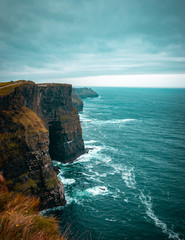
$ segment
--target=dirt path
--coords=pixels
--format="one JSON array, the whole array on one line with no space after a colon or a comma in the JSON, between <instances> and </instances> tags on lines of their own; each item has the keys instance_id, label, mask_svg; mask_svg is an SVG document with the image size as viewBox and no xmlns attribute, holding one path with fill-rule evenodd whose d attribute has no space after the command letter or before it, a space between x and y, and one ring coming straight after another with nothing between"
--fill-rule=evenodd
<instances>
[{"instance_id":1,"label":"dirt path","mask_svg":"<svg viewBox=\"0 0 185 240\"><path fill-rule=\"evenodd\" d=\"M14 83L10 84L0 87L0 89L5 88L11 86L17 85L23 82L17 82L19 83Z\"/></svg>"}]
</instances>

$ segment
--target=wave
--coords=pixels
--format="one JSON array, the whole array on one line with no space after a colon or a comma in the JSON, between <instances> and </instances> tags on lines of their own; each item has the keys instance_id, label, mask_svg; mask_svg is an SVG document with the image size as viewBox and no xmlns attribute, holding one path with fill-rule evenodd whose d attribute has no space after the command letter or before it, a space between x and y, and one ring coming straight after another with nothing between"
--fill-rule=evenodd
<instances>
[{"instance_id":1,"label":"wave","mask_svg":"<svg viewBox=\"0 0 185 240\"><path fill-rule=\"evenodd\" d=\"M98 153L102 150L103 147L100 146L90 145L88 146L89 150L88 152L83 154L77 158L74 162L70 163L64 163L53 161L54 162L54 166L60 166L58 167L62 166L73 165L85 162L89 162L92 158L101 159L101 157Z\"/></svg>"},{"instance_id":2,"label":"wave","mask_svg":"<svg viewBox=\"0 0 185 240\"><path fill-rule=\"evenodd\" d=\"M96 176L101 177L107 177L107 173L103 173L101 174L95 171L94 173L91 169L91 172L95 174Z\"/></svg>"},{"instance_id":3,"label":"wave","mask_svg":"<svg viewBox=\"0 0 185 240\"><path fill-rule=\"evenodd\" d=\"M126 123L134 121L136 121L136 119L113 119L111 120L97 120L96 119L95 124L103 125L108 124L115 124Z\"/></svg>"},{"instance_id":4,"label":"wave","mask_svg":"<svg viewBox=\"0 0 185 240\"><path fill-rule=\"evenodd\" d=\"M54 160L52 160L53 166L60 166L61 164L61 162Z\"/></svg>"},{"instance_id":5,"label":"wave","mask_svg":"<svg viewBox=\"0 0 185 240\"><path fill-rule=\"evenodd\" d=\"M139 121L136 119L118 119L106 120L102 120L87 118L86 116L80 115L80 121L86 123L91 123L97 125L115 124L124 124L134 121Z\"/></svg>"},{"instance_id":6,"label":"wave","mask_svg":"<svg viewBox=\"0 0 185 240\"><path fill-rule=\"evenodd\" d=\"M92 174L82 173L85 177L86 175L86 179L95 181L96 182L103 182L99 179L102 178L103 178L107 176L107 175L108 174L104 173L101 174L95 171L91 170L91 168L88 168L89 173L90 173Z\"/></svg>"},{"instance_id":7,"label":"wave","mask_svg":"<svg viewBox=\"0 0 185 240\"><path fill-rule=\"evenodd\" d=\"M109 165L115 170L113 173L114 174L115 173L119 173L123 171L124 170L124 166L120 164L113 164Z\"/></svg>"},{"instance_id":8,"label":"wave","mask_svg":"<svg viewBox=\"0 0 185 240\"><path fill-rule=\"evenodd\" d=\"M83 120L80 116L80 121L83 122L92 122L92 120L87 118L83 118Z\"/></svg>"},{"instance_id":9,"label":"wave","mask_svg":"<svg viewBox=\"0 0 185 240\"><path fill-rule=\"evenodd\" d=\"M93 195L106 195L108 193L108 189L104 186L95 186L97 187L89 188L85 191Z\"/></svg>"},{"instance_id":10,"label":"wave","mask_svg":"<svg viewBox=\"0 0 185 240\"><path fill-rule=\"evenodd\" d=\"M135 178L134 169L133 167L129 169L128 167L125 167L122 173L122 178L124 181L127 187L135 189L136 188L135 185L136 183Z\"/></svg>"},{"instance_id":11,"label":"wave","mask_svg":"<svg viewBox=\"0 0 185 240\"><path fill-rule=\"evenodd\" d=\"M105 218L106 221L114 222L118 221L117 220L113 218L109 219L110 218Z\"/></svg>"},{"instance_id":12,"label":"wave","mask_svg":"<svg viewBox=\"0 0 185 240\"><path fill-rule=\"evenodd\" d=\"M147 216L151 218L154 222L157 227L161 228L162 232L169 235L168 236L168 237L176 240L181 240L181 238L180 238L178 233L174 232L173 230L168 228L166 223L165 223L158 218L155 214L152 208L152 206L151 197L149 196L146 197L143 193L141 190L140 193L139 197L141 201L142 205L143 203L146 209L146 212Z\"/></svg>"},{"instance_id":13,"label":"wave","mask_svg":"<svg viewBox=\"0 0 185 240\"><path fill-rule=\"evenodd\" d=\"M92 180L96 182L102 183L102 181L98 178L96 176L92 176L87 179Z\"/></svg>"},{"instance_id":14,"label":"wave","mask_svg":"<svg viewBox=\"0 0 185 240\"><path fill-rule=\"evenodd\" d=\"M84 141L85 144L90 144L98 142L95 140L90 140L88 141Z\"/></svg>"},{"instance_id":15,"label":"wave","mask_svg":"<svg viewBox=\"0 0 185 240\"><path fill-rule=\"evenodd\" d=\"M92 122L92 119L88 118L87 116L83 114L79 114L80 118L80 121L85 122Z\"/></svg>"},{"instance_id":16,"label":"wave","mask_svg":"<svg viewBox=\"0 0 185 240\"><path fill-rule=\"evenodd\" d=\"M113 175L117 173L121 174L121 176L125 183L127 187L134 189L136 189L136 182L135 178L134 167L131 167L125 166L121 164L110 164L108 165L114 169L114 171L112 172L107 173L110 175Z\"/></svg>"},{"instance_id":17,"label":"wave","mask_svg":"<svg viewBox=\"0 0 185 240\"><path fill-rule=\"evenodd\" d=\"M100 195L107 195L109 193L108 189L104 186L94 186L96 187L88 188L87 189L83 191L77 190L74 195L73 197L66 196L68 197L66 198L68 203L74 202L78 204L82 205L84 201L85 200L90 199L88 198Z\"/></svg>"},{"instance_id":18,"label":"wave","mask_svg":"<svg viewBox=\"0 0 185 240\"><path fill-rule=\"evenodd\" d=\"M63 177L61 173L59 173L58 176L59 180L65 185L70 185L74 183L75 183L75 179L65 178Z\"/></svg>"},{"instance_id":19,"label":"wave","mask_svg":"<svg viewBox=\"0 0 185 240\"><path fill-rule=\"evenodd\" d=\"M110 156L106 156L106 155L102 157L102 162L107 163L111 162L112 160Z\"/></svg>"}]
</instances>

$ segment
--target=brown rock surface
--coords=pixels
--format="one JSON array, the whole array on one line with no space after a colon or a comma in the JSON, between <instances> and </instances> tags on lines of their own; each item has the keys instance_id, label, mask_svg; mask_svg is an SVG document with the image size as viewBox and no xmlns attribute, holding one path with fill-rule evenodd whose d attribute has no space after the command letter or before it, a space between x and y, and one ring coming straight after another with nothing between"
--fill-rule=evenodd
<instances>
[{"instance_id":1,"label":"brown rock surface","mask_svg":"<svg viewBox=\"0 0 185 240\"><path fill-rule=\"evenodd\" d=\"M56 174L53 169L51 158L59 161L70 162L84 152L84 145L82 137L82 132L78 114L76 109L72 106L71 93L72 89L71 85L59 84L47 84L37 85L32 82L24 82L19 85L11 88L11 92L7 90L8 94L2 94L2 88L0 95L0 169L7 181L9 189L23 192L26 194L33 194L41 198L41 208L47 208L65 204L63 185L57 178Z\"/></svg>"}]
</instances>

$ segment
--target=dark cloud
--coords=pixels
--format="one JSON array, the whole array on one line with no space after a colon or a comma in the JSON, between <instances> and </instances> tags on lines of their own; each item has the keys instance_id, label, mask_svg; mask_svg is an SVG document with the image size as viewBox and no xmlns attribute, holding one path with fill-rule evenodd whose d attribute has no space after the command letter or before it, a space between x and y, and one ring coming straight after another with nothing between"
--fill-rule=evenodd
<instances>
[{"instance_id":1,"label":"dark cloud","mask_svg":"<svg viewBox=\"0 0 185 240\"><path fill-rule=\"evenodd\" d=\"M1 0L0 5L1 12L0 15L0 80L7 80L19 78L34 79L50 79L60 77L72 77L119 74L170 73L185 73L185 4L184 0L119 0L96 0L92 1L78 0L42 0L38 1L12 0Z\"/></svg>"}]
</instances>

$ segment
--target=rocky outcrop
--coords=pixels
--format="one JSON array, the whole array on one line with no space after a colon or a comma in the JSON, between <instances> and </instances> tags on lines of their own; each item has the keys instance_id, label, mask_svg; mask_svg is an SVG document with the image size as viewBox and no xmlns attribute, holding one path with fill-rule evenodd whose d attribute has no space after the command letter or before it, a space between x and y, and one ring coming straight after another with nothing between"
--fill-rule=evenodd
<instances>
[{"instance_id":1,"label":"rocky outcrop","mask_svg":"<svg viewBox=\"0 0 185 240\"><path fill-rule=\"evenodd\" d=\"M99 95L94 91L90 88L83 87L85 88L75 88L75 93L79 96L77 97L84 99L82 98L94 97L98 97Z\"/></svg>"},{"instance_id":2,"label":"rocky outcrop","mask_svg":"<svg viewBox=\"0 0 185 240\"><path fill-rule=\"evenodd\" d=\"M7 181L8 189L23 192L26 194L33 194L40 197L41 201L41 208L46 208L65 204L64 192L62 183L58 180L56 174L53 169L51 158L59 161L70 162L84 152L84 146L82 136L82 132L77 111L72 104L71 93L72 89L71 85L59 84L49 84L37 85L32 82L26 82L12 86L9 92L6 87L6 94L2 94L2 88L0 92L0 156L0 169Z\"/></svg>"},{"instance_id":3,"label":"rocky outcrop","mask_svg":"<svg viewBox=\"0 0 185 240\"><path fill-rule=\"evenodd\" d=\"M83 103L82 98L81 100L75 92L75 90L73 87L72 92L72 103L75 108L76 106L76 108L79 112L82 111L83 111Z\"/></svg>"},{"instance_id":4,"label":"rocky outcrop","mask_svg":"<svg viewBox=\"0 0 185 240\"><path fill-rule=\"evenodd\" d=\"M51 158L58 161L65 162L70 162L76 159L80 155L84 152L84 143L82 137L82 131L78 113L76 109L72 104L72 100L71 95L72 89L71 85L58 84L50 85L46 84L44 85L38 85L39 98L37 100L36 112L37 110L41 119L45 119L45 123L49 130L50 145L49 150ZM38 104L40 108L38 112Z\"/></svg>"},{"instance_id":5,"label":"rocky outcrop","mask_svg":"<svg viewBox=\"0 0 185 240\"><path fill-rule=\"evenodd\" d=\"M72 102L74 107L76 107L76 108L79 112L82 111L83 111L83 103L82 99L85 98L91 97L91 98L100 96L94 91L90 88L73 88L72 91Z\"/></svg>"}]
</instances>

